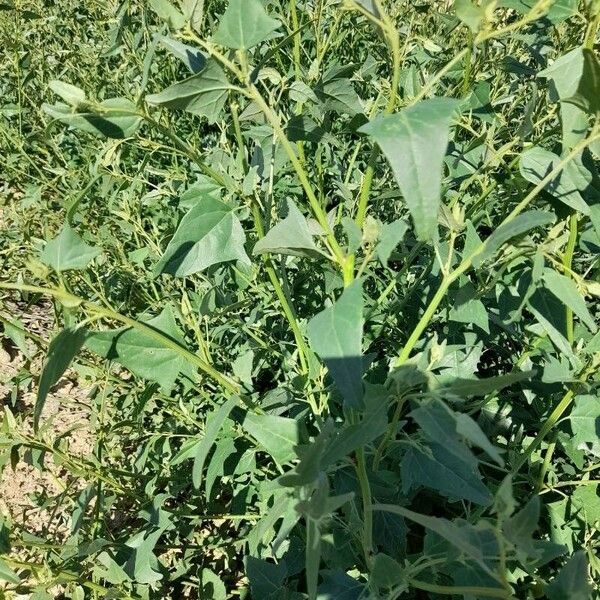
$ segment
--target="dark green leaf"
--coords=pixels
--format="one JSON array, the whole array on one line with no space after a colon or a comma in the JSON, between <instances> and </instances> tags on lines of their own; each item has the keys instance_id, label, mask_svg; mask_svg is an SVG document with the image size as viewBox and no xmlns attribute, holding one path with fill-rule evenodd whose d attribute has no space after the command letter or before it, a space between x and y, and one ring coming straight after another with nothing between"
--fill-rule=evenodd
<instances>
[{"instance_id":1,"label":"dark green leaf","mask_svg":"<svg viewBox=\"0 0 600 600\"><path fill-rule=\"evenodd\" d=\"M34 429L37 430L39 422L46 399L51 387L57 383L69 366L74 358L79 352L85 341L89 333L84 329L65 329L58 334L50 343L47 356L39 382L37 397L34 412Z\"/></svg>"},{"instance_id":2,"label":"dark green leaf","mask_svg":"<svg viewBox=\"0 0 600 600\"><path fill-rule=\"evenodd\" d=\"M588 568L588 560L585 551L580 550L572 556L560 571L558 575L550 584L546 590L546 595L549 600L589 600L592 589L589 581Z\"/></svg>"}]
</instances>

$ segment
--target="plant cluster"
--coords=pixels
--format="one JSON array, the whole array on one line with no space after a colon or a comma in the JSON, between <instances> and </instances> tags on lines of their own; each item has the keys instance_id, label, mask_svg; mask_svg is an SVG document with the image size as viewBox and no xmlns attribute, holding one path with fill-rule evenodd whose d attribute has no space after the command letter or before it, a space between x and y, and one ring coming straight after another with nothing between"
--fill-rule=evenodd
<instances>
[{"instance_id":1,"label":"plant cluster","mask_svg":"<svg viewBox=\"0 0 600 600\"><path fill-rule=\"evenodd\" d=\"M22 352L24 365L11 380L0 428L0 468L6 478L20 460L42 471L61 466L63 490L34 497L51 515L34 534L27 520L4 515L0 521L0 595L30 594L29 598L246 598L251 599L538 598L584 600L598 595L600 505L600 398L598 394L600 291L600 64L596 52L600 14L599 0L180 0L16 2L0 6L0 31L5 43L0 114L3 192L0 245L0 321L6 346ZM86 388L94 446L87 457L70 452L70 436L56 433L44 407L55 385L69 372ZM23 323L30 309L41 306L52 313L55 331L36 334ZM37 396L28 410L18 398L31 388Z\"/></svg>"}]
</instances>

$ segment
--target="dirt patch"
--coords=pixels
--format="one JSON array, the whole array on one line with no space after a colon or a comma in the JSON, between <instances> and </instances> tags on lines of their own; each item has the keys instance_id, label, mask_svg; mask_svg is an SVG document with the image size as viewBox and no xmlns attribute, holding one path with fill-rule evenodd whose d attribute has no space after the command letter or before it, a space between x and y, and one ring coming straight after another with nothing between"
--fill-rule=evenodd
<instances>
[{"instance_id":1,"label":"dirt patch","mask_svg":"<svg viewBox=\"0 0 600 600\"><path fill-rule=\"evenodd\" d=\"M6 460L0 472L0 513L9 514L16 525L22 527L31 533L60 536L65 527L66 515L54 510L55 502L45 502L50 498L55 498L67 489L82 487L77 479L60 460L54 460L50 452L27 448L29 442L33 437L33 408L36 400L37 380L43 364L43 355L39 353L30 361L14 345L0 334L0 411L7 407L13 415L15 424L11 429L10 436L15 442L12 458ZM93 450L93 432L90 425L89 390L79 386L74 373L67 372L47 397L40 422L42 437L50 446L58 447L60 453L68 458L84 457ZM26 329L47 341L54 319L48 314L49 304L30 308L26 313L19 312L18 307L12 307L8 314L19 315Z\"/></svg>"}]
</instances>

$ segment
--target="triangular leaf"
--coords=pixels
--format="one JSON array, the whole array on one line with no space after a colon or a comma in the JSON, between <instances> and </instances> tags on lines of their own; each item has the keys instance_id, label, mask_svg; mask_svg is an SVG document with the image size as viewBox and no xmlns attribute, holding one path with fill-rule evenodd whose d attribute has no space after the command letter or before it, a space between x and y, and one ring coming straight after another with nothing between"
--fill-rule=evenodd
<instances>
[{"instance_id":1,"label":"triangular leaf","mask_svg":"<svg viewBox=\"0 0 600 600\"><path fill-rule=\"evenodd\" d=\"M185 277L204 270L213 265L234 260L249 264L250 260L244 250L245 234L239 221L229 206L218 200L206 196L188 211L179 225L163 256L155 268L156 273L166 273L179 277Z\"/></svg>"},{"instance_id":2,"label":"triangular leaf","mask_svg":"<svg viewBox=\"0 0 600 600\"><path fill-rule=\"evenodd\" d=\"M262 42L278 36L275 32L281 25L279 21L270 17L265 10L260 0L230 0L226 11L220 20L218 28L213 38L215 43L231 48L242 50L247 50Z\"/></svg>"},{"instance_id":3,"label":"triangular leaf","mask_svg":"<svg viewBox=\"0 0 600 600\"><path fill-rule=\"evenodd\" d=\"M313 256L321 254L313 240L313 236L304 215L299 211L293 201L288 200L288 212L287 216L268 231L265 236L256 243L253 250L253 254L266 253L274 253L304 256Z\"/></svg>"},{"instance_id":4,"label":"triangular leaf","mask_svg":"<svg viewBox=\"0 0 600 600\"><path fill-rule=\"evenodd\" d=\"M443 163L449 139L451 120L460 105L460 101L447 98L434 98L425 100L394 115L380 117L360 128L360 131L373 137L382 149L391 165L396 179L413 218L418 238L424 241L432 238L437 226L441 189Z\"/></svg>"},{"instance_id":5,"label":"triangular leaf","mask_svg":"<svg viewBox=\"0 0 600 600\"><path fill-rule=\"evenodd\" d=\"M328 368L337 386L341 391L347 406L355 408L359 406L363 395L362 386L362 351L363 307L362 286L360 281L356 281L346 288L334 305L326 309L311 319L308 325L308 335L310 343L315 352L321 356Z\"/></svg>"},{"instance_id":6,"label":"triangular leaf","mask_svg":"<svg viewBox=\"0 0 600 600\"><path fill-rule=\"evenodd\" d=\"M215 123L227 99L228 91L232 87L220 65L215 60L209 60L202 71L184 80L174 84L159 93L146 96L146 100L149 104L162 106L172 109L185 110L193 114L204 116L208 119L209 123Z\"/></svg>"},{"instance_id":7,"label":"triangular leaf","mask_svg":"<svg viewBox=\"0 0 600 600\"><path fill-rule=\"evenodd\" d=\"M194 379L196 371L184 357L173 349L164 345L157 339L144 332L131 328L123 328L115 330L102 331L91 334L86 341L86 347L109 360L114 360L142 378L158 382L167 393L171 390L179 374L182 373ZM179 345L183 345L183 338L174 318L171 308L167 306L158 316L143 323Z\"/></svg>"},{"instance_id":8,"label":"triangular leaf","mask_svg":"<svg viewBox=\"0 0 600 600\"><path fill-rule=\"evenodd\" d=\"M60 272L70 270L80 270L85 269L92 260L101 253L100 249L89 245L69 226L65 225L58 236L47 242L43 250L40 255L40 260L45 264L53 268L56 272Z\"/></svg>"}]
</instances>

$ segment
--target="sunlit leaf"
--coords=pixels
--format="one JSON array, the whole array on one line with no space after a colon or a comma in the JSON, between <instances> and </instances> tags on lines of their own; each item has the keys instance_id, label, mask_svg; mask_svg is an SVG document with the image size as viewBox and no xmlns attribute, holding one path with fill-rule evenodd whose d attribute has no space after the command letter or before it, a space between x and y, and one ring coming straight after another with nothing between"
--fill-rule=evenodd
<instances>
[{"instance_id":1,"label":"sunlit leaf","mask_svg":"<svg viewBox=\"0 0 600 600\"><path fill-rule=\"evenodd\" d=\"M362 127L359 131L370 135L381 147L392 167L395 177L412 216L418 237L422 240L432 239L437 226L438 212L440 200L443 163L450 135L450 124L460 105L460 101L447 98L434 98L425 100L394 115L380 117Z\"/></svg>"}]
</instances>

